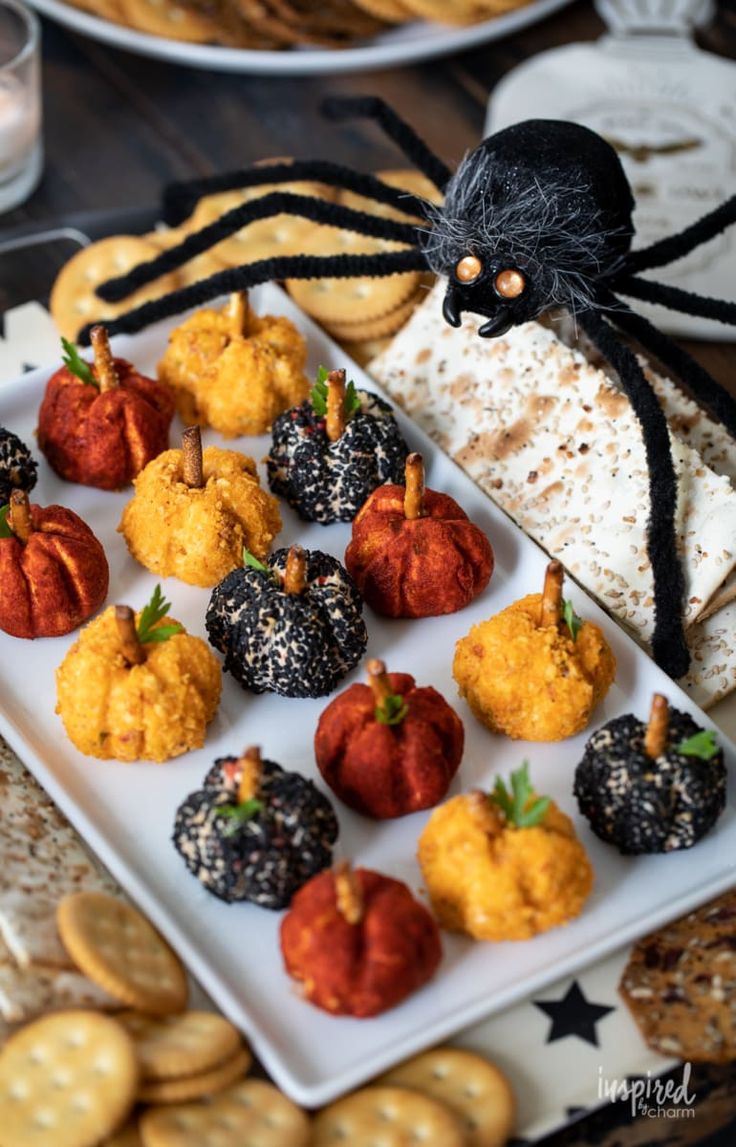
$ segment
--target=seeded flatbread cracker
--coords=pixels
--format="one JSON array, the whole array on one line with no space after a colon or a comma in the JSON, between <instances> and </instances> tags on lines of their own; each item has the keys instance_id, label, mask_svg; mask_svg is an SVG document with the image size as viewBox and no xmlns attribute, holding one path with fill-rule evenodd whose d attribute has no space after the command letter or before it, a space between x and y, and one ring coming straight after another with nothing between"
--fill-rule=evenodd
<instances>
[{"instance_id":1,"label":"seeded flatbread cracker","mask_svg":"<svg viewBox=\"0 0 736 1147\"><path fill-rule=\"evenodd\" d=\"M89 1012L67 1011L43 1018L25 1027L10 1038L0 1053L0 1104L3 1147L94 1147L125 1120L133 1104L137 1082L138 1070L133 1044L126 1032L111 1018Z\"/></svg>"},{"instance_id":2,"label":"seeded flatbread cracker","mask_svg":"<svg viewBox=\"0 0 736 1147\"><path fill-rule=\"evenodd\" d=\"M455 1048L446 1047L433 1049L398 1065L375 1081L379 1085L408 1087L442 1103L450 1109L460 1121L464 1132L466 1147L504 1147L513 1130L516 1107L513 1091L505 1076L491 1063L482 1057L471 1052Z\"/></svg>"},{"instance_id":3,"label":"seeded flatbread cracker","mask_svg":"<svg viewBox=\"0 0 736 1147\"><path fill-rule=\"evenodd\" d=\"M176 1079L166 1079L158 1081L144 1081L139 1088L138 1101L154 1105L161 1104L176 1104L204 1098L222 1092L246 1075L252 1063L252 1057L245 1048L241 1048L221 1064L200 1073Z\"/></svg>"},{"instance_id":4,"label":"seeded flatbread cracker","mask_svg":"<svg viewBox=\"0 0 736 1147\"><path fill-rule=\"evenodd\" d=\"M140 1136L137 1119L133 1119L120 1130L104 1141L99 1147L143 1147L143 1142Z\"/></svg>"},{"instance_id":5,"label":"seeded flatbread cracker","mask_svg":"<svg viewBox=\"0 0 736 1147\"><path fill-rule=\"evenodd\" d=\"M724 1063L736 1059L736 898L736 889L639 941L632 950L618 987L649 1047L661 1054L674 1056L682 1060Z\"/></svg>"},{"instance_id":6,"label":"seeded flatbread cracker","mask_svg":"<svg viewBox=\"0 0 736 1147\"><path fill-rule=\"evenodd\" d=\"M362 321L341 323L323 320L323 327L338 341L353 341L382 339L391 336L407 322L424 297L421 292L416 292L411 297L388 313L377 318Z\"/></svg>"},{"instance_id":7,"label":"seeded flatbread cracker","mask_svg":"<svg viewBox=\"0 0 736 1147\"><path fill-rule=\"evenodd\" d=\"M246 1143L258 1147L313 1147L310 1137L310 1121L306 1115L272 1085L258 1080L246 1080L220 1093L207 1104L178 1104L163 1108L152 1108L144 1112L140 1121L140 1131L144 1147L202 1147L210 1142L208 1135L217 1135L218 1147L243 1147Z\"/></svg>"},{"instance_id":8,"label":"seeded flatbread cracker","mask_svg":"<svg viewBox=\"0 0 736 1147\"><path fill-rule=\"evenodd\" d=\"M650 485L641 433L627 399L604 373L538 323L528 323L493 341L477 338L478 319L469 316L458 331L447 326L440 315L444 285L438 284L381 356L371 364L371 371L388 391L510 516L564 566L644 643L650 639L653 626L653 584L645 545ZM679 487L678 524L686 570L686 624L691 627L736 565L736 495L727 476L710 469L692 447L675 435L671 441ZM708 704L708 687L701 688L697 699ZM660 383L673 393L673 383Z\"/></svg>"},{"instance_id":9,"label":"seeded flatbread cracker","mask_svg":"<svg viewBox=\"0 0 736 1147\"><path fill-rule=\"evenodd\" d=\"M164 1015L184 1011L188 990L186 974L180 960L162 937L139 911L121 900L101 893L84 892L65 897L57 908L57 925L63 944L78 967L94 982L128 1007L155 1015Z\"/></svg>"},{"instance_id":10,"label":"seeded flatbread cracker","mask_svg":"<svg viewBox=\"0 0 736 1147\"><path fill-rule=\"evenodd\" d=\"M420 1142L426 1147L464 1147L465 1140L460 1121L446 1106L416 1091L393 1086L375 1086L357 1091L320 1111L314 1121L312 1147L332 1147L339 1141L349 1143L351 1147L373 1147L380 1141L383 1147L401 1147Z\"/></svg>"},{"instance_id":11,"label":"seeded flatbread cracker","mask_svg":"<svg viewBox=\"0 0 736 1147\"><path fill-rule=\"evenodd\" d=\"M122 1012L118 1018L134 1040L144 1081L160 1081L198 1074L219 1065L239 1052L242 1043L240 1034L230 1022L216 1013L201 1011L188 1011L178 1015L155 1017L133 1012Z\"/></svg>"},{"instance_id":12,"label":"seeded flatbread cracker","mask_svg":"<svg viewBox=\"0 0 736 1147\"><path fill-rule=\"evenodd\" d=\"M126 273L139 264L150 260L158 254L158 247L137 236L112 236L92 244L76 253L64 266L55 280L51 293L49 305L52 317L62 335L74 342L81 329L88 323L113 318L145 302L174 290L180 285L176 274L163 275L153 283L141 288L121 303L107 303L96 296L96 288L106 280Z\"/></svg>"}]
</instances>

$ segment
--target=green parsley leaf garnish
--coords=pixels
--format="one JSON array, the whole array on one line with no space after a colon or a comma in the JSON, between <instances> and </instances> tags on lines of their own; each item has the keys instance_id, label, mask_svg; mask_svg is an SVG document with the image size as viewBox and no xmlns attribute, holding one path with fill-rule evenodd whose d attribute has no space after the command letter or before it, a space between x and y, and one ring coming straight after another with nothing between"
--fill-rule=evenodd
<instances>
[{"instance_id":1,"label":"green parsley leaf garnish","mask_svg":"<svg viewBox=\"0 0 736 1147\"><path fill-rule=\"evenodd\" d=\"M708 761L718 754L719 750L714 730L702 730L690 737L681 741L676 747L675 751L687 756L697 757L704 761Z\"/></svg>"},{"instance_id":2,"label":"green parsley leaf garnish","mask_svg":"<svg viewBox=\"0 0 736 1147\"><path fill-rule=\"evenodd\" d=\"M511 774L511 792L509 792L504 782L500 777L496 779L494 790L490 795L490 799L498 805L504 814L508 823L519 828L533 827L540 823L549 808L550 798L542 797L532 801L533 791L528 772L528 761L524 761L521 767Z\"/></svg>"},{"instance_id":3,"label":"green parsley leaf garnish","mask_svg":"<svg viewBox=\"0 0 736 1147\"><path fill-rule=\"evenodd\" d=\"M273 571L266 565L258 560L245 546L242 553L243 565L264 573L271 574Z\"/></svg>"},{"instance_id":4,"label":"green parsley leaf garnish","mask_svg":"<svg viewBox=\"0 0 736 1147\"><path fill-rule=\"evenodd\" d=\"M148 604L142 610L137 627L138 638L142 644L165 641L177 634L183 632L183 627L178 623L163 625L157 625L168 613L171 607L170 603L166 601L162 593L160 585L157 585Z\"/></svg>"},{"instance_id":5,"label":"green parsley leaf garnish","mask_svg":"<svg viewBox=\"0 0 736 1147\"><path fill-rule=\"evenodd\" d=\"M582 619L576 614L571 600L563 600L562 607L562 616L564 621L567 625L573 641L575 641L580 630L583 624Z\"/></svg>"},{"instance_id":6,"label":"green parsley leaf garnish","mask_svg":"<svg viewBox=\"0 0 736 1147\"><path fill-rule=\"evenodd\" d=\"M67 367L67 369L84 383L95 387L99 389L99 384L89 364L81 358L75 346L66 338L62 337L61 342L65 353L62 357L63 364Z\"/></svg>"},{"instance_id":7,"label":"green parsley leaf garnish","mask_svg":"<svg viewBox=\"0 0 736 1147\"><path fill-rule=\"evenodd\" d=\"M409 712L409 708L403 696L399 694L388 694L382 705L376 706L375 711L376 720L380 723L389 726L397 725L401 723Z\"/></svg>"},{"instance_id":8,"label":"green parsley leaf garnish","mask_svg":"<svg viewBox=\"0 0 736 1147\"><path fill-rule=\"evenodd\" d=\"M10 505L6 504L0 508L0 538L10 538L14 536L7 519L10 511Z\"/></svg>"},{"instance_id":9,"label":"green parsley leaf garnish","mask_svg":"<svg viewBox=\"0 0 736 1147\"><path fill-rule=\"evenodd\" d=\"M321 417L325 417L327 413L327 404L328 388L327 381L329 373L325 367L319 366L317 374L317 380L310 394L310 401L316 414ZM346 418L350 417L361 406L360 399L353 381L351 379L346 388L344 407Z\"/></svg>"},{"instance_id":10,"label":"green parsley leaf garnish","mask_svg":"<svg viewBox=\"0 0 736 1147\"><path fill-rule=\"evenodd\" d=\"M257 798L253 798L236 805L223 805L216 810L216 815L231 819L231 823L223 830L225 836L232 836L236 834L241 826L253 818L264 806L264 802Z\"/></svg>"}]
</instances>

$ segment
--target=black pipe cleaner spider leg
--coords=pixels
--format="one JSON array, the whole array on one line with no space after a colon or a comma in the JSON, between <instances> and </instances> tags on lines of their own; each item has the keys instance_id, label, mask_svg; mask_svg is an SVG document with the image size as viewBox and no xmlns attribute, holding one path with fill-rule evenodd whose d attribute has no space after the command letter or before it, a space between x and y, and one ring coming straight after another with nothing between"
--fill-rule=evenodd
<instances>
[{"instance_id":1,"label":"black pipe cleaner spider leg","mask_svg":"<svg viewBox=\"0 0 736 1147\"><path fill-rule=\"evenodd\" d=\"M616 326L657 357L701 403L736 436L736 402L694 360L619 297L647 300L684 312L736 324L736 304L707 298L637 277L639 272L674 262L736 221L736 196L682 232L633 254L630 249L633 234L631 189L614 149L594 132L572 123L536 120L514 125L488 138L464 158L454 175L389 107L375 97L328 101L325 111L336 120L359 114L376 120L406 156L445 195L442 207L326 160L276 163L172 187L164 200L169 223L186 218L199 196L217 191L313 179L357 193L422 220L415 224L379 217L311 197L277 191L242 205L170 250L99 289L104 300L121 300L140 286L177 267L254 220L285 211L324 224L395 242L402 246L376 254L275 257L225 271L127 313L109 324L110 333L130 332L226 293L246 289L272 279L371 276L430 269L448 280L442 313L449 324L459 326L464 310L483 316L480 337L495 337L553 307L567 309L616 372L641 426L650 479L648 546L654 582L655 614L653 653L658 663L675 678L684 675L690 662L681 619L686 586L678 553L675 525L677 486L665 416L633 352L617 337Z\"/></svg>"}]
</instances>

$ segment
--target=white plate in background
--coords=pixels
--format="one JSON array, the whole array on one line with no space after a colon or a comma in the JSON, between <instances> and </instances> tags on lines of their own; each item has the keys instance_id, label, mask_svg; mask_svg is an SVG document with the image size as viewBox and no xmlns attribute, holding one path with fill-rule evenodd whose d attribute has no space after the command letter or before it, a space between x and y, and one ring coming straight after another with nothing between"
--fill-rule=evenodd
<instances>
[{"instance_id":1,"label":"white plate in background","mask_svg":"<svg viewBox=\"0 0 736 1147\"><path fill-rule=\"evenodd\" d=\"M249 74L290 76L353 73L403 65L464 51L507 36L543 19L569 4L572 0L534 0L524 6L480 23L462 27L425 22L415 22L391 29L358 46L344 49L328 49L316 47L276 50L257 50L195 44L158 37L99 18L60 0L28 0L37 11L68 28L113 47L168 61L211 70Z\"/></svg>"}]
</instances>

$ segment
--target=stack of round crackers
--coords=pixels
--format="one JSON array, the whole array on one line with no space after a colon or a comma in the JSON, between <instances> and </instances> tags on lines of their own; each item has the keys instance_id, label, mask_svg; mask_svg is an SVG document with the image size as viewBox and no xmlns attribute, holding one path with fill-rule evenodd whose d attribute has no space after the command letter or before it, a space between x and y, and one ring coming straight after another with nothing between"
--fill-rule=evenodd
<instances>
[{"instance_id":1,"label":"stack of round crackers","mask_svg":"<svg viewBox=\"0 0 736 1147\"><path fill-rule=\"evenodd\" d=\"M50 310L61 334L73 342L86 323L112 319L136 306L225 270L276 256L364 254L400 249L402 245L282 214L254 221L173 272L142 288L121 303L107 304L96 296L96 288L107 279L125 273L220 219L226 212L276 190L328 200L358 210L407 222L422 222L391 207L341 190L305 180L287 184L267 185L209 195L201 199L190 216L180 227L157 230L141 237L127 235L108 237L78 252L60 271L51 293ZM412 272L381 277L345 279L290 280L286 285L296 303L362 364L370 360L409 318L432 282L431 275ZM437 203L439 193L425 177L415 171L402 169L376 173L384 182Z\"/></svg>"},{"instance_id":2,"label":"stack of round crackers","mask_svg":"<svg viewBox=\"0 0 736 1147\"><path fill-rule=\"evenodd\" d=\"M468 25L484 21L529 2L525 0L407 0L323 0L318 4L311 0L72 0L75 6L103 19L166 39L255 50L279 50L305 45L339 49L361 44L391 27L424 19L450 25Z\"/></svg>"},{"instance_id":3,"label":"stack of round crackers","mask_svg":"<svg viewBox=\"0 0 736 1147\"><path fill-rule=\"evenodd\" d=\"M90 1009L61 1010L37 1019L11 1035L0 1053L0 1102L3 1147L197 1147L216 1142L223 1147L242 1147L247 1142L269 1147L324 1147L346 1137L353 1147L421 1141L428 1147L504 1147L513 1129L515 1106L512 1089L497 1068L473 1053L451 1048L435 1049L395 1068L373 1084L323 1109L313 1121L270 1083L246 1077L253 1060L237 1029L220 1014L187 1009L188 985L185 970L173 950L136 908L106 892L86 891L66 895L57 906L58 938L78 969L123 1009L109 1015Z\"/></svg>"}]
</instances>

